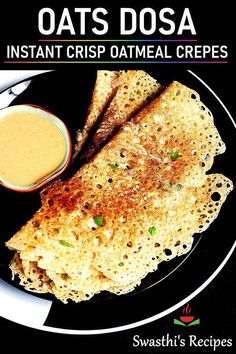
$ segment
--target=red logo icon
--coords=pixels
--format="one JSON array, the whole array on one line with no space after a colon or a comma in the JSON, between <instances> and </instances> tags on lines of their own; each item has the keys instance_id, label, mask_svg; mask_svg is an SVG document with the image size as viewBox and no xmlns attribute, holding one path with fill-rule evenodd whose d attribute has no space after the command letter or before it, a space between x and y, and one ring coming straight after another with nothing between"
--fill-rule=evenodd
<instances>
[{"instance_id":1,"label":"red logo icon","mask_svg":"<svg viewBox=\"0 0 236 354\"><path fill-rule=\"evenodd\" d=\"M182 313L182 314L179 318L179 319L174 318L173 322L175 325L188 326L199 325L200 323L200 319L195 319L195 317L191 312L192 310L188 302L187 305L183 308Z\"/></svg>"}]
</instances>

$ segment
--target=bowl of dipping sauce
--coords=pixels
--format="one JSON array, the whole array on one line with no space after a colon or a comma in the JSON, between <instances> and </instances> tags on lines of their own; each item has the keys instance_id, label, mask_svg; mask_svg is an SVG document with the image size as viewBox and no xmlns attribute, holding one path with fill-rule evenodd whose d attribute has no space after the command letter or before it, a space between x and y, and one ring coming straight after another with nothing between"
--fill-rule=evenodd
<instances>
[{"instance_id":1,"label":"bowl of dipping sauce","mask_svg":"<svg viewBox=\"0 0 236 354\"><path fill-rule=\"evenodd\" d=\"M10 189L21 192L29 192L39 188L61 174L68 166L71 160L72 146L70 135L68 130L64 123L57 117L51 113L40 107L26 104L27 105L17 105L8 107L0 110L0 183L4 186Z\"/></svg>"}]
</instances>

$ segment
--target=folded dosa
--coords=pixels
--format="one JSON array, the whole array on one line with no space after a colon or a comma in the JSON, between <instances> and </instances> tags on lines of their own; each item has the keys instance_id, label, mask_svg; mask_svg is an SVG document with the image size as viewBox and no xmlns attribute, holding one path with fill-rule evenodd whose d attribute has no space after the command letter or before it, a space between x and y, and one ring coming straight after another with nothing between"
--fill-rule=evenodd
<instances>
[{"instance_id":1,"label":"folded dosa","mask_svg":"<svg viewBox=\"0 0 236 354\"><path fill-rule=\"evenodd\" d=\"M7 246L17 252L10 266L14 275L18 274L23 286L32 291L52 292L58 299L66 302L70 299L77 302L91 298L95 294L105 290L119 294L131 291L148 273L157 269L159 263L184 254L191 249L194 234L206 230L218 214L228 194L233 188L232 181L220 174L205 174L211 168L215 156L225 151L225 146L214 124L212 115L200 100L199 96L196 92L177 82L173 82L162 94L130 121L125 123L120 130L89 163L85 164L74 176L65 182L55 183L42 195L42 207L26 225L7 242Z\"/></svg>"},{"instance_id":2,"label":"folded dosa","mask_svg":"<svg viewBox=\"0 0 236 354\"><path fill-rule=\"evenodd\" d=\"M103 114L98 123L98 126L93 135L86 149L82 154L80 158L81 161L87 161L94 156L97 151L114 135L118 128L133 116L144 106L161 93L162 87L155 79L145 72L141 70L130 70L122 73L117 81L119 85L117 90L107 109Z\"/></svg>"},{"instance_id":3,"label":"folded dosa","mask_svg":"<svg viewBox=\"0 0 236 354\"><path fill-rule=\"evenodd\" d=\"M82 130L78 130L76 138L77 142L74 147L73 159L77 158L76 157L83 147L92 129L96 124L100 116L107 106L115 94L117 87L119 84L118 78L119 78L122 72L117 71L99 70L97 72L97 76L92 96L91 102L89 107L87 116L85 122L84 128Z\"/></svg>"}]
</instances>

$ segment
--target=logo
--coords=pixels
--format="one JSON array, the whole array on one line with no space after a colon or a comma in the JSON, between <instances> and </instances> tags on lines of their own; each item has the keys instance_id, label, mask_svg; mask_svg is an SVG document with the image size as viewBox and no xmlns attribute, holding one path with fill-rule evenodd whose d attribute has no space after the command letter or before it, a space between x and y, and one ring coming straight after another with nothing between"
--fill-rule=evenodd
<instances>
[{"instance_id":1,"label":"logo","mask_svg":"<svg viewBox=\"0 0 236 354\"><path fill-rule=\"evenodd\" d=\"M199 325L200 323L200 319L195 319L195 316L191 314L192 309L191 308L189 304L189 302L184 308L183 306L182 315L179 316L179 319L174 318L173 322L175 325L186 326L190 326Z\"/></svg>"}]
</instances>

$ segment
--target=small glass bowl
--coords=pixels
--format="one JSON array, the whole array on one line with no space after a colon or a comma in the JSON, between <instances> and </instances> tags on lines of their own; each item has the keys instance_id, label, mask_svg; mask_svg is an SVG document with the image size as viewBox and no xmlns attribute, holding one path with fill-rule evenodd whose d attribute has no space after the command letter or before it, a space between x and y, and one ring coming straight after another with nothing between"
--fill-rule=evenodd
<instances>
[{"instance_id":1,"label":"small glass bowl","mask_svg":"<svg viewBox=\"0 0 236 354\"><path fill-rule=\"evenodd\" d=\"M0 179L0 184L5 187L11 190L19 192L29 192L34 191L40 188L47 183L53 179L54 179L63 173L68 166L71 160L72 152L72 144L70 134L66 126L63 121L50 112L43 108L42 107L30 104L23 104L21 105L17 105L4 108L0 110L0 120L6 116L7 114L12 113L18 111L24 111L31 112L37 114L46 119L47 119L58 127L62 134L65 140L66 147L66 151L65 156L63 160L59 166L49 174L36 182L32 184L24 186L19 186L12 184L8 182L3 179Z\"/></svg>"}]
</instances>

